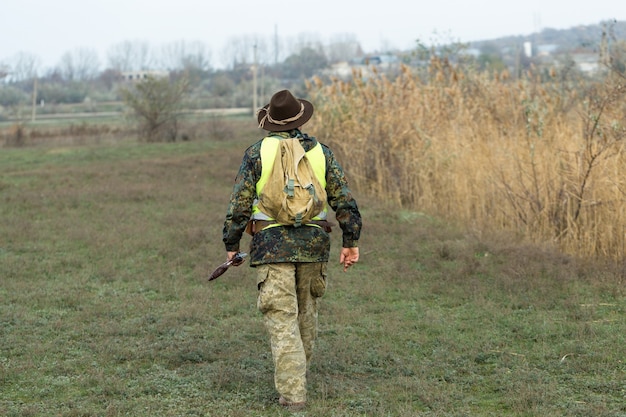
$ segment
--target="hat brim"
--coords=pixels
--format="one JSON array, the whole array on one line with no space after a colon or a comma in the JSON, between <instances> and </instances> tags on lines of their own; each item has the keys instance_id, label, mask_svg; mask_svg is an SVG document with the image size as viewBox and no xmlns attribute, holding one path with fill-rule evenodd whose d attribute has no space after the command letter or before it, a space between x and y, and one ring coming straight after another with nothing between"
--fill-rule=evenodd
<instances>
[{"instance_id":1,"label":"hat brim","mask_svg":"<svg viewBox=\"0 0 626 417\"><path fill-rule=\"evenodd\" d=\"M314 106L308 101L304 99L297 99L304 107L303 115L298 119L292 122L282 125L275 124L265 119L264 125L261 129L274 132L287 131L298 128L306 123L312 117L314 110ZM258 111L257 118L258 123L260 124L266 113L269 106L269 103Z\"/></svg>"}]
</instances>

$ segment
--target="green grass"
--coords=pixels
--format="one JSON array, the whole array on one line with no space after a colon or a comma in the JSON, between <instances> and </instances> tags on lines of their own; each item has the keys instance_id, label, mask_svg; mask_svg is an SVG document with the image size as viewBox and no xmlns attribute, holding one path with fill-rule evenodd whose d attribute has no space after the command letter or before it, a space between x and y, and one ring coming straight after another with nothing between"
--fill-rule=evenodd
<instances>
[{"instance_id":1,"label":"green grass","mask_svg":"<svg viewBox=\"0 0 626 417\"><path fill-rule=\"evenodd\" d=\"M171 144L134 144L0 149L0 416L288 416L276 403L269 346L256 305L254 271L248 267L233 268L217 281L206 282L207 273L226 257L221 242L223 215L242 152L259 134L253 130L232 141L195 141ZM329 290L321 303L319 340L309 382L308 416L626 416L626 301L622 266L579 260L559 254L548 247L532 247L510 236L479 236L450 228L436 219L419 213L393 210L357 191L365 223L361 245L362 261L345 275L337 264L341 233L334 231Z\"/></svg>"}]
</instances>

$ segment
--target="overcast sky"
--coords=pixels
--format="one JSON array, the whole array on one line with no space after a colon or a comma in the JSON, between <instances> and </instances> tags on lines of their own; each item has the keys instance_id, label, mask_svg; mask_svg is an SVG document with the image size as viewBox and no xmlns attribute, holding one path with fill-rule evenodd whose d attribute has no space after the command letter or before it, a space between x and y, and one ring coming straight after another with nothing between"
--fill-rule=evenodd
<instances>
[{"instance_id":1,"label":"overcast sky","mask_svg":"<svg viewBox=\"0 0 626 417\"><path fill-rule=\"evenodd\" d=\"M520 1L500 0L330 0L295 1L275 0L172 0L0 0L0 63L8 61L22 51L38 56L46 67L56 65L64 53L83 48L96 50L103 65L112 45L127 41L141 41L156 46L183 40L192 42L201 41L211 49L213 66L218 66L228 41L236 37L251 36L287 38L301 33L316 35L325 43L337 35L353 34L367 53L388 48L411 49L418 38L428 44L431 39L447 37L463 42L491 39L511 35L525 35L544 28L563 29L582 24L593 24L612 19L626 21L626 7L621 0L524 0Z\"/></svg>"}]
</instances>

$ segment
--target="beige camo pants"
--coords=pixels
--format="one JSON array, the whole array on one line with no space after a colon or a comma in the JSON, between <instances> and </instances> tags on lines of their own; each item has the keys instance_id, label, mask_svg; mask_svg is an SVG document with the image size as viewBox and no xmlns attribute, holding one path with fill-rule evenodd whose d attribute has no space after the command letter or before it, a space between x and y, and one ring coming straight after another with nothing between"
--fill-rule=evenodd
<instances>
[{"instance_id":1,"label":"beige camo pants","mask_svg":"<svg viewBox=\"0 0 626 417\"><path fill-rule=\"evenodd\" d=\"M269 334L272 354L275 367L275 386L280 395L290 402L306 402L306 373L317 335L317 298L323 295L326 283L326 263L278 263L257 266L257 282L259 290L257 304L258 309L263 313L265 326Z\"/></svg>"}]
</instances>

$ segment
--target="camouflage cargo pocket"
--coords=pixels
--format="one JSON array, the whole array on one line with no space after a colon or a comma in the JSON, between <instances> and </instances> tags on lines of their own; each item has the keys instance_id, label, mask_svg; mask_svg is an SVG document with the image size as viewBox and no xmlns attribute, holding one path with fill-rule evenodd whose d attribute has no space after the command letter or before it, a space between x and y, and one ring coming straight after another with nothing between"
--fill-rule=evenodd
<instances>
[{"instance_id":1,"label":"camouflage cargo pocket","mask_svg":"<svg viewBox=\"0 0 626 417\"><path fill-rule=\"evenodd\" d=\"M257 268L257 286L258 290L257 303L257 309L263 313L269 310L269 303L271 302L271 298L266 288L264 288L265 281L267 280L269 273L269 267L266 265L262 265Z\"/></svg>"},{"instance_id":2,"label":"camouflage cargo pocket","mask_svg":"<svg viewBox=\"0 0 626 417\"><path fill-rule=\"evenodd\" d=\"M326 290L327 284L326 280L327 278L327 271L326 264L322 262L319 274L314 277L312 277L311 282L311 296L318 298L323 296Z\"/></svg>"}]
</instances>

